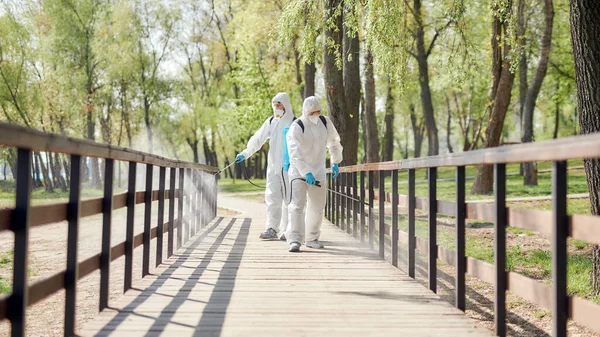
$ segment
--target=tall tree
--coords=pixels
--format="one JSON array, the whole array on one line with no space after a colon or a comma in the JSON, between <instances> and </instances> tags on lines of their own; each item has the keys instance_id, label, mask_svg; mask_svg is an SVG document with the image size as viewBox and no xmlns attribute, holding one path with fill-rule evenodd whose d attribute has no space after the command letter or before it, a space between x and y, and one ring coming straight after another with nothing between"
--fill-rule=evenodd
<instances>
[{"instance_id":1,"label":"tall tree","mask_svg":"<svg viewBox=\"0 0 600 337\"><path fill-rule=\"evenodd\" d=\"M377 120L376 113L376 96L374 70L373 55L370 49L368 49L365 54L364 96L363 123L363 129L365 140L365 155L367 163L380 162L379 150L380 146L379 141Z\"/></svg>"},{"instance_id":2,"label":"tall tree","mask_svg":"<svg viewBox=\"0 0 600 337\"><path fill-rule=\"evenodd\" d=\"M522 126L522 142L532 142L534 138L533 120L536 103L542 84L547 72L550 55L550 51L552 38L554 10L553 0L544 0L544 31L541 40L541 46L538 64L531 86L527 91L523 107ZM523 163L524 185L537 185L537 166L534 161L533 163ZM519 0L519 11L520 12L523 5L524 0ZM519 12L519 22L521 20L521 14ZM521 84L521 91L525 87Z\"/></svg>"},{"instance_id":3,"label":"tall tree","mask_svg":"<svg viewBox=\"0 0 600 337\"><path fill-rule=\"evenodd\" d=\"M340 49L344 50L343 45L344 38L343 11L343 0L325 0L325 20L327 23L324 33L325 41L325 50L323 58L325 89L326 90L328 113L340 135L344 149L344 165L350 165L356 162L356 158L352 163L352 147L347 145L353 142L357 143L357 135L352 135L349 131L347 123L348 119L346 115L348 111L347 102L344 86L344 72L343 67L344 61L342 58L344 54L339 52ZM356 157L356 150L353 156Z\"/></svg>"},{"instance_id":4,"label":"tall tree","mask_svg":"<svg viewBox=\"0 0 600 337\"><path fill-rule=\"evenodd\" d=\"M392 84L388 82L386 101L386 108L384 120L384 142L383 146L382 157L383 161L392 161L394 152L394 123L395 115L394 104L395 104L393 95L392 94Z\"/></svg>"},{"instance_id":5,"label":"tall tree","mask_svg":"<svg viewBox=\"0 0 600 337\"><path fill-rule=\"evenodd\" d=\"M499 145L502 133L504 121L511 97L511 92L514 80L514 74L511 70L509 55L511 51L509 24L512 14L512 0L501 3L494 3L493 8L492 33L491 43L492 47L492 84L489 95L489 102L487 110L488 122L485 134L484 148L488 148L495 147ZM493 189L493 167L489 165L483 165L478 168L477 175L471 189L472 193L480 194L491 193Z\"/></svg>"},{"instance_id":6,"label":"tall tree","mask_svg":"<svg viewBox=\"0 0 600 337\"><path fill-rule=\"evenodd\" d=\"M160 77L160 71L168 52L171 41L175 32L174 25L177 18L177 13L158 0L145 0L143 1L136 1L137 15L136 21L137 43L135 50L137 62L136 66L137 74L135 75L140 91L148 144L148 152L153 153L153 129L157 122L158 116L153 110L154 105L164 99L171 88L169 83Z\"/></svg>"},{"instance_id":7,"label":"tall tree","mask_svg":"<svg viewBox=\"0 0 600 337\"><path fill-rule=\"evenodd\" d=\"M575 63L575 69L577 92L577 106L579 114L579 124L581 134L586 134L600 132L600 79L598 75L600 71L600 20L600 2L593 0L570 0L571 38ZM589 191L591 210L594 215L600 215L600 159L584 159L584 163ZM593 261L592 284L594 295L600 295L600 245L595 245L593 249Z\"/></svg>"}]
</instances>

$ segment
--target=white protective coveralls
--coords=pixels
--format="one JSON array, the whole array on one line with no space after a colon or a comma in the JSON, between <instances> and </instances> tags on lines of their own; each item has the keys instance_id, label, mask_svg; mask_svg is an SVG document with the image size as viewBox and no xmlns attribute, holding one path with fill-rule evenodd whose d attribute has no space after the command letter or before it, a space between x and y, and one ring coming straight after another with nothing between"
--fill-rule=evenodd
<instances>
[{"instance_id":1,"label":"white protective coveralls","mask_svg":"<svg viewBox=\"0 0 600 337\"><path fill-rule=\"evenodd\" d=\"M320 227L322 222L327 192L326 169L326 149L329 149L332 163L341 163L343 148L340 142L340 137L334 125L328 117L324 117L327 123L326 127L319 117L315 124L309 120L309 113L322 110L318 99L313 96L307 98L303 105L303 113L300 119L304 126L304 132L298 123L294 121L287 134L287 143L291 165L289 172L290 181L296 178L305 178L308 173L312 173L316 180L320 182L321 187L308 185L300 180L295 180L292 184L292 198L289 208L289 219L290 223L286 235L288 243L318 240L320 236ZM303 217L303 210L306 205L306 213Z\"/></svg>"},{"instance_id":2,"label":"white protective coveralls","mask_svg":"<svg viewBox=\"0 0 600 337\"><path fill-rule=\"evenodd\" d=\"M261 127L249 140L246 149L241 152L247 159L262 147L266 140L270 138L267 168L267 175L265 195L265 201L267 208L267 216L266 229L271 228L278 232L282 233L286 230L288 217L287 212L287 207L284 207L282 218L283 189L282 182L282 170L284 158L283 129L290 126L294 118L293 112L289 96L285 93L278 93L272 100L272 102L281 102L285 108L285 112L280 118L268 117Z\"/></svg>"}]
</instances>

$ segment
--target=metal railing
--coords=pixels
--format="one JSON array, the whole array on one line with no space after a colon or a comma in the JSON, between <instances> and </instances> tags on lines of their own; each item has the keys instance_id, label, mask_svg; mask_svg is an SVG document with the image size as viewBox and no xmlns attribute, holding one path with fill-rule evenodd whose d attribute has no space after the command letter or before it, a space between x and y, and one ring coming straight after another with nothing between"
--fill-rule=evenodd
<instances>
[{"instance_id":1,"label":"metal railing","mask_svg":"<svg viewBox=\"0 0 600 337\"><path fill-rule=\"evenodd\" d=\"M150 241L156 237L156 265L162 264L164 232L168 233L167 244L167 257L184 244L190 237L216 217L217 184L214 174L217 168L170 159L146 153L37 131L7 124L0 124L0 145L17 148L16 181L16 206L12 209L0 210L0 231L11 230L14 234L14 255L12 293L0 298L0 320L8 318L11 323L11 333L13 337L24 336L27 307L39 302L60 290L65 288L65 307L64 336L75 335L76 288L78 280L100 269L99 310L108 308L110 268L111 262L125 255L124 292L132 288L133 262L133 249L143 244L142 269L142 278L150 273ZM28 285L28 257L30 232L34 228L65 220L68 222L67 254L67 268L47 278ZM70 155L69 202L49 205L31 206L32 180L32 151L62 153ZM80 219L95 214L103 214L101 252L83 261L77 260ZM82 157L104 158L104 197L81 201ZM111 223L113 210L127 207L126 224L126 236L123 241L111 246ZM114 166L116 160L129 162L127 193L113 194ZM143 232L134 236L135 205L144 203L145 207ZM138 164L146 164L145 191L136 191L136 169ZM151 225L152 201L158 201L158 219L155 228ZM155 165L159 170L159 190L153 190L153 172ZM168 221L165 223L165 200L169 200ZM169 188L166 187L167 168L169 171ZM177 202L177 218L175 218L175 206ZM177 239L173 237L177 229Z\"/></svg>"},{"instance_id":2,"label":"metal railing","mask_svg":"<svg viewBox=\"0 0 600 337\"><path fill-rule=\"evenodd\" d=\"M391 264L398 266L399 240L407 247L407 274L415 279L415 254L417 249L428 257L428 288L437 293L437 260L441 261L455 268L455 304L458 309L465 311L465 273L494 285L494 311L495 335L506 336L506 290L553 312L553 336L567 336L567 319L600 332L600 306L589 301L567 293L567 237L600 245L600 217L587 215L567 215L567 159L600 158L600 133L550 141L506 146L448 155L340 167L341 175L335 180L328 174L329 189L325 216L333 223L374 248L377 232L379 256L385 258L386 244L391 245ZM506 207L506 164L532 161L552 161L552 211ZM549 235L552 243L552 285L545 284L506 268L506 226L529 230ZM465 219L494 222L494 265L465 255ZM494 203L490 204L465 202L465 165L494 165ZM437 167L455 167L456 201L437 200ZM437 214L455 217L455 251L437 245ZM415 209L428 211L428 239L416 237L415 229ZM428 198L417 198L415 194L415 169L427 169ZM408 195L398 194L398 174L400 170L408 170ZM407 207L408 232L398 230L398 205ZM391 225L385 222L385 201L391 202ZM385 191L385 179L391 173L391 192ZM377 171L379 175L379 192L375 193L374 181ZM379 218L376 222L374 208L376 199L379 203Z\"/></svg>"}]
</instances>

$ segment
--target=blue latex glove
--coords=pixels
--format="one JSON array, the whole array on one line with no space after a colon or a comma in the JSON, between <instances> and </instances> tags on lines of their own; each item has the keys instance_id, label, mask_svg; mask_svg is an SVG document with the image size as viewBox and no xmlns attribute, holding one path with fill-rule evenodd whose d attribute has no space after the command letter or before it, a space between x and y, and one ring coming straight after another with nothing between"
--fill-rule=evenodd
<instances>
[{"instance_id":1,"label":"blue latex glove","mask_svg":"<svg viewBox=\"0 0 600 337\"><path fill-rule=\"evenodd\" d=\"M244 155L240 153L240 155L239 153L236 157L236 161L234 162L239 163L240 163L245 160L245 156Z\"/></svg>"},{"instance_id":2,"label":"blue latex glove","mask_svg":"<svg viewBox=\"0 0 600 337\"><path fill-rule=\"evenodd\" d=\"M290 164L288 163L284 163L283 168L284 171L287 172L289 171L289 168Z\"/></svg>"},{"instance_id":3,"label":"blue latex glove","mask_svg":"<svg viewBox=\"0 0 600 337\"><path fill-rule=\"evenodd\" d=\"M312 173L308 173L306 176L306 183L310 185L316 185L316 180L313 174Z\"/></svg>"},{"instance_id":4,"label":"blue latex glove","mask_svg":"<svg viewBox=\"0 0 600 337\"><path fill-rule=\"evenodd\" d=\"M337 163L334 163L332 167L333 179L337 178L337 177L339 174L339 168Z\"/></svg>"}]
</instances>

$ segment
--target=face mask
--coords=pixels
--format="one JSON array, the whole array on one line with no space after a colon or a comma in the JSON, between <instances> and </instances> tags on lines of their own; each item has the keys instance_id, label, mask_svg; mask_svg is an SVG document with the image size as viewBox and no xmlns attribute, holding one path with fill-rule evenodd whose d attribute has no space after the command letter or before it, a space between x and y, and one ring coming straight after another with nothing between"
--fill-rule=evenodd
<instances>
[{"instance_id":1,"label":"face mask","mask_svg":"<svg viewBox=\"0 0 600 337\"><path fill-rule=\"evenodd\" d=\"M285 111L283 110L274 110L274 117L278 119L279 118L280 118L284 115Z\"/></svg>"},{"instance_id":2,"label":"face mask","mask_svg":"<svg viewBox=\"0 0 600 337\"><path fill-rule=\"evenodd\" d=\"M308 116L309 121L316 125L317 124L319 119L319 115L310 115L312 116Z\"/></svg>"}]
</instances>

